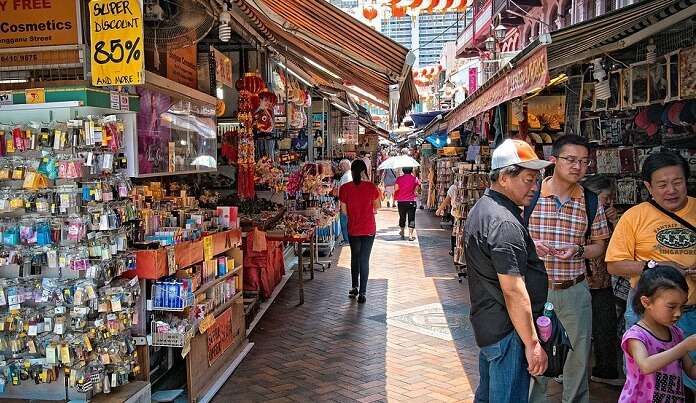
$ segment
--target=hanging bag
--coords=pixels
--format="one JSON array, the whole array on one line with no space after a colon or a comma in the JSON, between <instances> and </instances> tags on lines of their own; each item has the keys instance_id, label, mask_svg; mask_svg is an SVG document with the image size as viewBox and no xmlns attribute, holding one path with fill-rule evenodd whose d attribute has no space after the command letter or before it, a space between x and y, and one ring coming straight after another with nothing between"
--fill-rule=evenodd
<instances>
[{"instance_id":1,"label":"hanging bag","mask_svg":"<svg viewBox=\"0 0 696 403\"><path fill-rule=\"evenodd\" d=\"M548 341L539 340L542 347L547 354L548 362L547 368L543 375L546 377L556 377L562 374L565 363L569 352L573 349L569 338L565 329L555 313L551 316L552 333Z\"/></svg>"}]
</instances>

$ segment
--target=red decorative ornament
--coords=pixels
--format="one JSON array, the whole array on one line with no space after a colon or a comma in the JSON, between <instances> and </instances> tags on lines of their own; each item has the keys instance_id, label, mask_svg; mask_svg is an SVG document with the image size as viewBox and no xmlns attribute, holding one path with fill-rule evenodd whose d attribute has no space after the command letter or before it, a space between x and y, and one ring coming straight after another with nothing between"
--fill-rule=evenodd
<instances>
[{"instance_id":1,"label":"red decorative ornament","mask_svg":"<svg viewBox=\"0 0 696 403\"><path fill-rule=\"evenodd\" d=\"M373 7L368 6L368 7L363 8L362 13L365 18L370 21L374 20L378 15L378 10Z\"/></svg>"}]
</instances>

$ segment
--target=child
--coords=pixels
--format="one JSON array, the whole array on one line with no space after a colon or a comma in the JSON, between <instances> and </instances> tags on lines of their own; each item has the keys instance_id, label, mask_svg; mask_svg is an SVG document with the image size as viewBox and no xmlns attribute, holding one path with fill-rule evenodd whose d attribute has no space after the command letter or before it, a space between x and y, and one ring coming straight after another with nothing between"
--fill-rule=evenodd
<instances>
[{"instance_id":1,"label":"child","mask_svg":"<svg viewBox=\"0 0 696 403\"><path fill-rule=\"evenodd\" d=\"M626 381L618 402L683 402L686 397L682 380L682 370L692 378L696 378L696 366L687 353L696 350L696 334L685 339L681 330L675 326L681 315L681 310L687 299L688 286L684 277L677 269L662 264L651 269L646 267L638 283L634 300L632 301L635 312L641 315L642 319L623 334L622 347L626 355L627 367Z\"/></svg>"}]
</instances>

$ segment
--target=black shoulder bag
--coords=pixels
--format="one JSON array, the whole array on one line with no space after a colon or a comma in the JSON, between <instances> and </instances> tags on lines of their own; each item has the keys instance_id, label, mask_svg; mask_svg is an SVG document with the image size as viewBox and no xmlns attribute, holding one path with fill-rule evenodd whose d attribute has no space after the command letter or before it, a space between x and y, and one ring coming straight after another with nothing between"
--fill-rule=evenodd
<instances>
[{"instance_id":1,"label":"black shoulder bag","mask_svg":"<svg viewBox=\"0 0 696 403\"><path fill-rule=\"evenodd\" d=\"M680 224L695 233L696 233L696 227L684 219L678 216L674 213L664 208L658 204L652 197L649 201L654 207Z\"/></svg>"}]
</instances>

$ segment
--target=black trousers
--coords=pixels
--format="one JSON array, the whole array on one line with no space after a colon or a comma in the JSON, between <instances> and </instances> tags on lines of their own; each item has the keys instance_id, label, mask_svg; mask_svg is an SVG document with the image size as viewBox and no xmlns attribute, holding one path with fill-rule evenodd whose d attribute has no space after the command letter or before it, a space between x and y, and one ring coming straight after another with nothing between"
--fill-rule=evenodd
<instances>
[{"instance_id":1,"label":"black trousers","mask_svg":"<svg viewBox=\"0 0 696 403\"><path fill-rule=\"evenodd\" d=\"M359 294L365 294L369 275L369 261L375 237L374 235L370 236L351 236L349 238L351 253L351 272L352 288L357 288L359 285Z\"/></svg>"},{"instance_id":2,"label":"black trousers","mask_svg":"<svg viewBox=\"0 0 696 403\"><path fill-rule=\"evenodd\" d=\"M614 379L618 378L619 341L617 335L616 303L612 288L603 288L601 289L591 289L592 307L592 343L595 359L595 365L592 371L592 375L603 378Z\"/></svg>"},{"instance_id":3,"label":"black trousers","mask_svg":"<svg viewBox=\"0 0 696 403\"><path fill-rule=\"evenodd\" d=\"M409 228L415 228L416 201L408 202L398 201L399 223L399 228L405 228L406 224L406 220L408 217L408 224Z\"/></svg>"}]
</instances>

